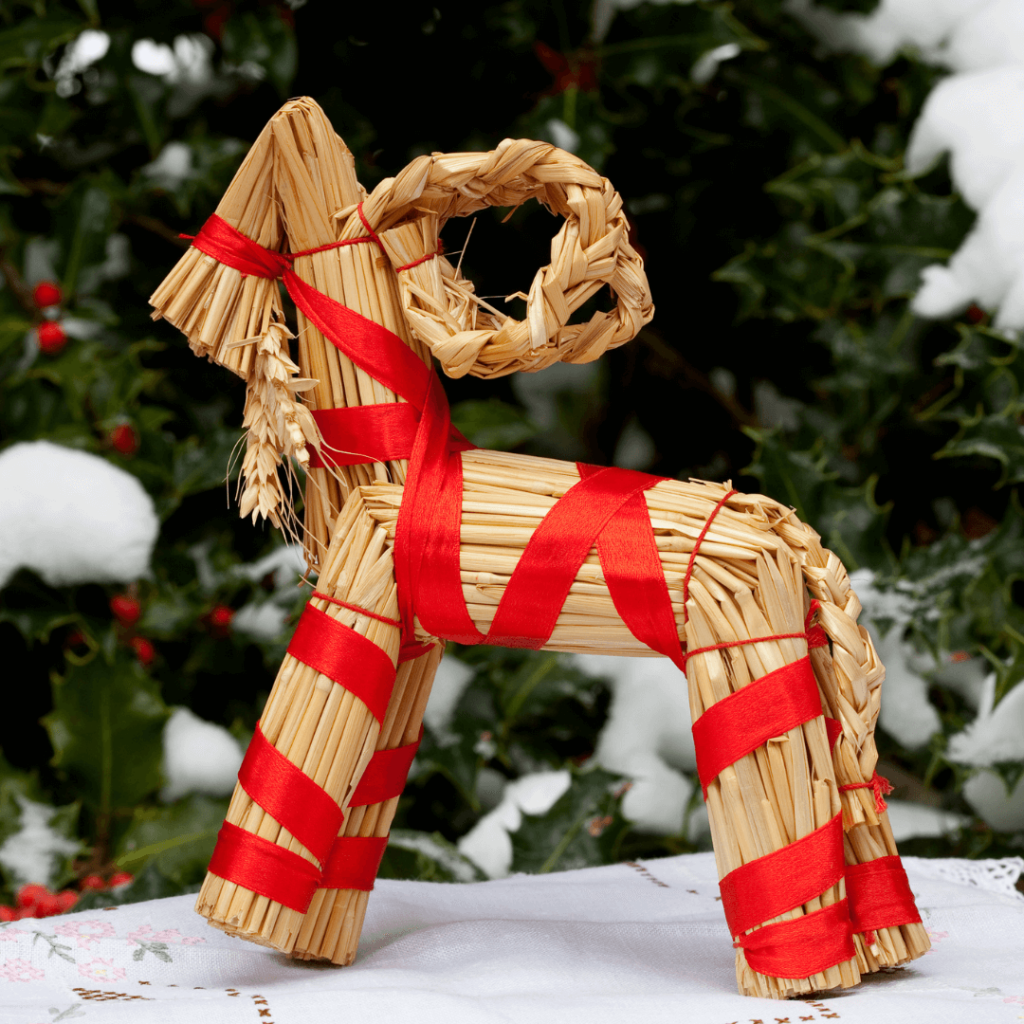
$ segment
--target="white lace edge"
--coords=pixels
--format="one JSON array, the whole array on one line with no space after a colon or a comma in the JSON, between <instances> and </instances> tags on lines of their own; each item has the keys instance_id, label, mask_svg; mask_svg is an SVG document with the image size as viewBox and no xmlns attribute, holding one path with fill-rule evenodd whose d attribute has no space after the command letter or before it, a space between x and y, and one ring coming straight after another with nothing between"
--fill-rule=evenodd
<instances>
[{"instance_id":1,"label":"white lace edge","mask_svg":"<svg viewBox=\"0 0 1024 1024\"><path fill-rule=\"evenodd\" d=\"M904 865L914 873L930 878L939 879L1011 896L1024 902L1024 895L1015 887L1024 870L1024 858L1013 857L973 860L954 858L931 858L903 857Z\"/></svg>"}]
</instances>

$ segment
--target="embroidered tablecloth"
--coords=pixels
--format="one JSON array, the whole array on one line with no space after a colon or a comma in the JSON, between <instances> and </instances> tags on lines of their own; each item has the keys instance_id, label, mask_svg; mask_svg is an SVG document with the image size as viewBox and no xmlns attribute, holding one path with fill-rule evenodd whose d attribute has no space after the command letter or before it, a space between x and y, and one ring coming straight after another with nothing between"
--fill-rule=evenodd
<instances>
[{"instance_id":1,"label":"embroidered tablecloth","mask_svg":"<svg viewBox=\"0 0 1024 1024\"><path fill-rule=\"evenodd\" d=\"M53 1024L58 1021L199 1024L304 1024L399 1021L409 1024L557 1024L642 1022L648 1024L785 1024L838 1020L853 1024L1024 1021L1024 899L1013 887L1024 866L1021 859L976 862L905 859L909 878L934 949L914 964L867 978L858 988L813 999L777 1002L736 995L731 944L722 915L711 853L538 876L520 876L470 885L380 881L371 898L358 960L348 969L302 963L211 929L192 911L193 897L186 896L38 920L21 920L0 927L0 1023Z\"/></svg>"}]
</instances>

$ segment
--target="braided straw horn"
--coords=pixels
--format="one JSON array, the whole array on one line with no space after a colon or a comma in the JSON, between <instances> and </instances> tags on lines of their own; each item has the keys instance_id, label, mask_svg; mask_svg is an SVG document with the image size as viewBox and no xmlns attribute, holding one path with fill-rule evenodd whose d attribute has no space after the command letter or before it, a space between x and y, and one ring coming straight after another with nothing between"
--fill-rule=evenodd
<instances>
[{"instance_id":1,"label":"braided straw horn","mask_svg":"<svg viewBox=\"0 0 1024 1024\"><path fill-rule=\"evenodd\" d=\"M505 140L492 152L445 154L418 157L395 178L382 181L362 206L367 223L378 233L399 276L401 300L411 332L431 349L449 376L499 377L520 370L535 372L557 361L586 363L631 340L655 313L642 260L630 244L622 199L609 182L577 157L543 141ZM438 235L449 218L468 215L489 206L516 207L532 197L566 221L551 243L551 263L537 271L527 293L527 317L520 322L501 313L476 296L473 284L438 252ZM594 313L586 323L569 324L570 318L607 283L617 298L614 310ZM343 209L335 217L348 217L352 211Z\"/></svg>"}]
</instances>

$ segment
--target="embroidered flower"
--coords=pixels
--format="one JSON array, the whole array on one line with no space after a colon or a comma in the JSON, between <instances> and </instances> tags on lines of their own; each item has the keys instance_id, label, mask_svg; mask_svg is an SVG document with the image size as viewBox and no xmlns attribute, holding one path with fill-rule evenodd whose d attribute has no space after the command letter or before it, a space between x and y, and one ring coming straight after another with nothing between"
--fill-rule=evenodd
<instances>
[{"instance_id":1,"label":"embroidered flower","mask_svg":"<svg viewBox=\"0 0 1024 1024\"><path fill-rule=\"evenodd\" d=\"M79 974L84 977L104 981L114 981L123 979L126 973L125 969L114 966L112 960L98 957L90 961L78 965Z\"/></svg>"},{"instance_id":2,"label":"embroidered flower","mask_svg":"<svg viewBox=\"0 0 1024 1024\"><path fill-rule=\"evenodd\" d=\"M26 932L11 928L2 928L0 931L0 942L7 941L17 941L22 936L28 934Z\"/></svg>"},{"instance_id":3,"label":"embroidered flower","mask_svg":"<svg viewBox=\"0 0 1024 1024\"><path fill-rule=\"evenodd\" d=\"M173 943L179 941L181 937L178 929L166 929L155 933L151 925L144 925L134 931L129 933L127 937L129 946L134 945L141 940L155 941L166 943Z\"/></svg>"},{"instance_id":4,"label":"embroidered flower","mask_svg":"<svg viewBox=\"0 0 1024 1024\"><path fill-rule=\"evenodd\" d=\"M140 944L144 941L186 945L205 943L206 939L202 937L182 937L177 929L168 929L154 932L152 925L144 925L127 935L129 946Z\"/></svg>"},{"instance_id":5,"label":"embroidered flower","mask_svg":"<svg viewBox=\"0 0 1024 1024\"><path fill-rule=\"evenodd\" d=\"M46 976L44 970L35 967L28 961L21 959L12 959L0 964L0 978L13 982L27 982L40 980Z\"/></svg>"},{"instance_id":6,"label":"embroidered flower","mask_svg":"<svg viewBox=\"0 0 1024 1024\"><path fill-rule=\"evenodd\" d=\"M98 920L88 920L82 921L76 920L66 922L55 926L54 930L57 934L67 937L75 938L78 948L89 949L93 943L100 939L113 937L116 933L114 926L110 922Z\"/></svg>"}]
</instances>

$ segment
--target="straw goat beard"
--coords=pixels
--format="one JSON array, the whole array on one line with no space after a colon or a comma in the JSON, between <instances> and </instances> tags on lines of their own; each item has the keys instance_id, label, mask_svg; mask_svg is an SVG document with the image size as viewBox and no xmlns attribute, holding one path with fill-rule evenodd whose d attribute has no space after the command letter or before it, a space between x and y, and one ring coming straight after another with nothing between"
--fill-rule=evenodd
<instances>
[{"instance_id":1,"label":"straw goat beard","mask_svg":"<svg viewBox=\"0 0 1024 1024\"><path fill-rule=\"evenodd\" d=\"M248 378L243 427L247 429L247 444L240 481L239 515L243 518L251 516L254 523L260 515L292 535L298 534L298 525L290 494L285 493L278 471L283 461L289 478L289 493L294 475L289 459L294 459L304 471L309 467L308 445L319 449L321 441L318 429L308 408L297 397L298 393L315 387L315 380L298 377L299 368L290 358L288 342L294 336L277 311L262 335L238 343L255 345L255 359Z\"/></svg>"}]
</instances>

